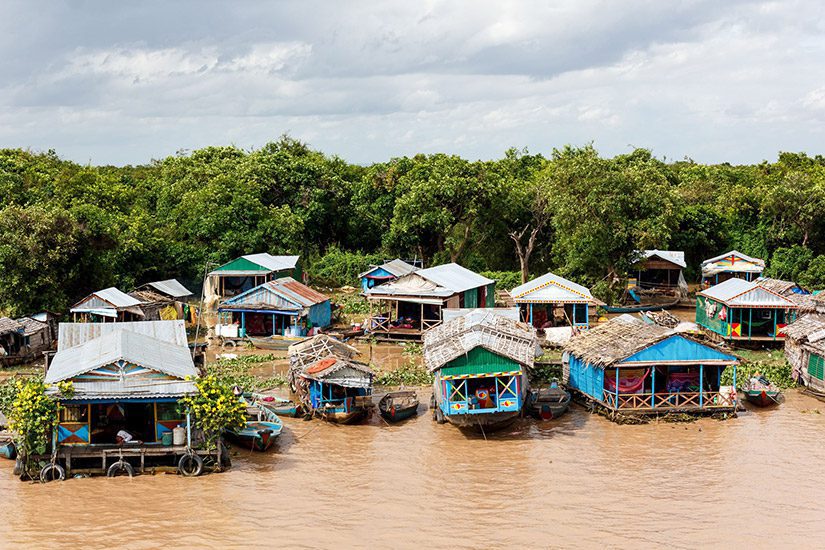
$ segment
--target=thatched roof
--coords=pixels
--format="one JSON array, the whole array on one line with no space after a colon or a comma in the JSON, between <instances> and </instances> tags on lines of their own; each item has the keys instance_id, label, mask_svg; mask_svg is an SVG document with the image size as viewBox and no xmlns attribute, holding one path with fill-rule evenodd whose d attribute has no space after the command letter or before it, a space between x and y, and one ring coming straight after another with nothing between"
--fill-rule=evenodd
<instances>
[{"instance_id":1,"label":"thatched roof","mask_svg":"<svg viewBox=\"0 0 825 550\"><path fill-rule=\"evenodd\" d=\"M424 334L424 363L430 371L435 371L460 356L478 347L482 347L494 353L510 359L528 368L533 366L536 348L536 336L534 330L528 325L497 314L489 309L477 309L469 311L463 316L445 322Z\"/></svg>"},{"instance_id":2,"label":"thatched roof","mask_svg":"<svg viewBox=\"0 0 825 550\"><path fill-rule=\"evenodd\" d=\"M672 330L656 325L647 324L640 320L627 316L616 318L588 330L570 339L564 349L572 355L588 363L605 367L618 362L674 334Z\"/></svg>"},{"instance_id":3,"label":"thatched roof","mask_svg":"<svg viewBox=\"0 0 825 550\"><path fill-rule=\"evenodd\" d=\"M334 356L342 359L349 360L360 354L357 349L327 334L319 334L294 344L290 345L288 349L288 354L291 365L298 366L304 368L314 363L319 360L330 356Z\"/></svg>"},{"instance_id":4,"label":"thatched roof","mask_svg":"<svg viewBox=\"0 0 825 550\"><path fill-rule=\"evenodd\" d=\"M323 333L289 346L288 352L291 372L304 378L318 380L347 387L368 387L371 383L373 373L369 366L353 359L360 352L355 348Z\"/></svg>"},{"instance_id":5,"label":"thatched roof","mask_svg":"<svg viewBox=\"0 0 825 550\"><path fill-rule=\"evenodd\" d=\"M23 327L19 322L7 317L0 317L0 335L11 333L22 333Z\"/></svg>"},{"instance_id":6,"label":"thatched roof","mask_svg":"<svg viewBox=\"0 0 825 550\"><path fill-rule=\"evenodd\" d=\"M645 315L651 319L656 325L672 329L677 327L680 323L680 319L671 313L665 310L658 311L645 312Z\"/></svg>"},{"instance_id":7,"label":"thatched roof","mask_svg":"<svg viewBox=\"0 0 825 550\"><path fill-rule=\"evenodd\" d=\"M808 314L802 316L794 322L785 327L783 331L789 339L801 345L813 349L818 352L825 352L825 314Z\"/></svg>"}]
</instances>

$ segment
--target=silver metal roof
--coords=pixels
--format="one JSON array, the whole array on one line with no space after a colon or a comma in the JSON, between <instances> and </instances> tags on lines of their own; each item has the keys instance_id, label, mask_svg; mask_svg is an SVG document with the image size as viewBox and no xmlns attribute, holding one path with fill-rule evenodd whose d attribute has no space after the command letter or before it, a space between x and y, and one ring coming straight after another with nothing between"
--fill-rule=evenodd
<instances>
[{"instance_id":1,"label":"silver metal roof","mask_svg":"<svg viewBox=\"0 0 825 550\"><path fill-rule=\"evenodd\" d=\"M397 258L381 265L371 267L366 271L358 275L360 279L377 269L383 269L395 277L399 277L418 270L418 268L400 259Z\"/></svg>"},{"instance_id":2,"label":"silver metal roof","mask_svg":"<svg viewBox=\"0 0 825 550\"><path fill-rule=\"evenodd\" d=\"M450 263L415 271L416 274L456 293L464 291L494 283L494 280L485 277L455 263Z\"/></svg>"},{"instance_id":3,"label":"silver metal roof","mask_svg":"<svg viewBox=\"0 0 825 550\"><path fill-rule=\"evenodd\" d=\"M797 304L782 296L766 289L754 282L749 282L742 279L732 278L698 293L698 295L707 297L730 306L739 307L770 307L794 309L798 308Z\"/></svg>"},{"instance_id":4,"label":"silver metal roof","mask_svg":"<svg viewBox=\"0 0 825 550\"><path fill-rule=\"evenodd\" d=\"M73 400L90 399L131 399L173 397L179 397L184 395L193 394L197 391L193 381L174 381L160 380L145 384L145 380L136 382L129 381L128 379L109 382L73 382L74 393L72 397ZM55 393L58 388L54 388L51 393Z\"/></svg>"},{"instance_id":5,"label":"silver metal roof","mask_svg":"<svg viewBox=\"0 0 825 550\"><path fill-rule=\"evenodd\" d=\"M87 341L77 346L58 350L51 362L45 378L46 383L53 383L74 377L122 360L134 364L181 379L197 376L197 372L187 345L180 345L121 328L119 324L114 324L118 329Z\"/></svg>"},{"instance_id":6,"label":"silver metal roof","mask_svg":"<svg viewBox=\"0 0 825 550\"><path fill-rule=\"evenodd\" d=\"M442 321L447 322L460 317L464 317L468 316L472 317L479 314L472 312L477 312L479 311L496 315L515 321L519 321L519 307L511 307L509 308L482 308L478 309L456 308L442 308Z\"/></svg>"},{"instance_id":7,"label":"silver metal roof","mask_svg":"<svg viewBox=\"0 0 825 550\"><path fill-rule=\"evenodd\" d=\"M519 286L509 292L516 303L591 303L596 302L589 289L552 273L548 273Z\"/></svg>"},{"instance_id":8,"label":"silver metal roof","mask_svg":"<svg viewBox=\"0 0 825 550\"><path fill-rule=\"evenodd\" d=\"M765 262L761 259L749 256L735 250L733 250L713 258L702 261L702 272L703 276L713 275L717 273L728 272L753 273L761 273L765 267ZM731 257L733 261L726 261Z\"/></svg>"},{"instance_id":9,"label":"silver metal roof","mask_svg":"<svg viewBox=\"0 0 825 550\"><path fill-rule=\"evenodd\" d=\"M189 296L193 294L192 292L175 279L169 279L167 280L151 282L143 286L149 286L161 293L177 298Z\"/></svg>"},{"instance_id":10,"label":"silver metal roof","mask_svg":"<svg viewBox=\"0 0 825 550\"><path fill-rule=\"evenodd\" d=\"M643 259L648 259L655 256L684 268L686 267L686 264L683 251L669 251L653 249L654 250L645 250L641 252Z\"/></svg>"},{"instance_id":11,"label":"silver metal roof","mask_svg":"<svg viewBox=\"0 0 825 550\"><path fill-rule=\"evenodd\" d=\"M155 339L185 347L189 345L183 320L159 320L157 321L147 321L112 323L60 323L58 333L58 351L81 345L88 341L119 330L126 330L149 336Z\"/></svg>"},{"instance_id":12,"label":"silver metal roof","mask_svg":"<svg viewBox=\"0 0 825 550\"><path fill-rule=\"evenodd\" d=\"M125 293L114 287L105 289L94 292L77 303L71 308L70 312L85 312L89 311L94 312L98 310L109 308L118 309L140 306L141 302L135 298ZM105 302L102 304L98 303L98 300Z\"/></svg>"}]
</instances>

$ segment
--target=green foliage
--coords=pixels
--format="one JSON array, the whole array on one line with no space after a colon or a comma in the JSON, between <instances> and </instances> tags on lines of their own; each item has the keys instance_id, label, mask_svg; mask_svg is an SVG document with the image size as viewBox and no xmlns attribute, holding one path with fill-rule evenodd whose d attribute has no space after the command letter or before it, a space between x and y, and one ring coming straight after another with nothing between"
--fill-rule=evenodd
<instances>
[{"instance_id":1,"label":"green foliage","mask_svg":"<svg viewBox=\"0 0 825 550\"><path fill-rule=\"evenodd\" d=\"M0 413L7 417L10 414L13 403L17 396L19 389L18 385L19 379L15 378L10 378L0 383Z\"/></svg>"},{"instance_id":2,"label":"green foliage","mask_svg":"<svg viewBox=\"0 0 825 550\"><path fill-rule=\"evenodd\" d=\"M737 368L737 388L741 389L751 377L757 374L761 374L780 388L790 388L797 385L792 376L792 368L781 351L763 352L742 352L743 361ZM722 372L721 381L722 385L731 385L733 381L733 367L728 367Z\"/></svg>"},{"instance_id":3,"label":"green foliage","mask_svg":"<svg viewBox=\"0 0 825 550\"><path fill-rule=\"evenodd\" d=\"M285 385L287 381L285 377L277 374L270 376L259 376L252 373L251 369L263 363L271 362L279 359L271 354L265 355L252 355L240 356L234 359L223 359L206 365L206 372L208 376L214 376L221 384L231 387L237 386L245 392L262 390Z\"/></svg>"},{"instance_id":4,"label":"green foliage","mask_svg":"<svg viewBox=\"0 0 825 550\"><path fill-rule=\"evenodd\" d=\"M338 304L342 306L344 313L349 315L354 314L365 314L369 312L369 303L365 298L358 294L348 294L339 296L336 300Z\"/></svg>"},{"instance_id":5,"label":"green foliage","mask_svg":"<svg viewBox=\"0 0 825 550\"><path fill-rule=\"evenodd\" d=\"M418 361L411 359L397 369L378 372L374 380L375 384L381 386L420 386L432 384L433 380L433 376L427 369L420 365Z\"/></svg>"},{"instance_id":6,"label":"green foliage","mask_svg":"<svg viewBox=\"0 0 825 550\"><path fill-rule=\"evenodd\" d=\"M194 417L197 424L204 432L206 449L215 449L218 439L225 430L241 428L245 422L246 405L233 394L232 387L213 375L208 375L195 381L198 390L196 394L182 398L179 403L182 410L190 412Z\"/></svg>"},{"instance_id":7,"label":"green foliage","mask_svg":"<svg viewBox=\"0 0 825 550\"><path fill-rule=\"evenodd\" d=\"M339 287L348 285L360 288L359 274L365 271L371 266L384 263L384 257L378 254L368 254L345 251L337 247L331 247L324 255L311 260L306 270L312 284Z\"/></svg>"},{"instance_id":8,"label":"green foliage","mask_svg":"<svg viewBox=\"0 0 825 550\"><path fill-rule=\"evenodd\" d=\"M46 453L50 445L50 437L58 422L58 405L56 400L46 394L47 385L40 379L34 378L25 381L19 380L15 381L15 390L4 392L7 397L13 395L7 417L9 422L9 427L15 434L15 443L20 454L28 459L33 455L41 455ZM64 386L60 388L71 392L71 386Z\"/></svg>"},{"instance_id":9,"label":"green foliage","mask_svg":"<svg viewBox=\"0 0 825 550\"><path fill-rule=\"evenodd\" d=\"M413 342L404 343L402 354L406 356L413 357L421 356L423 353L423 345Z\"/></svg>"},{"instance_id":10,"label":"green foliage","mask_svg":"<svg viewBox=\"0 0 825 550\"><path fill-rule=\"evenodd\" d=\"M496 288L502 290L506 290L508 291L520 285L521 285L521 273L518 271L482 271L481 273L483 276L496 281Z\"/></svg>"}]
</instances>

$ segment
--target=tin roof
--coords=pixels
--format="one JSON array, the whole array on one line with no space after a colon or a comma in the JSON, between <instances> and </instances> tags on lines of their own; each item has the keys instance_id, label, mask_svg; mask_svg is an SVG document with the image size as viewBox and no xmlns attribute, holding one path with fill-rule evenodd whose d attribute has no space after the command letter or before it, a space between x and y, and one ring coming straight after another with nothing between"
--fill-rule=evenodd
<instances>
[{"instance_id":1,"label":"tin roof","mask_svg":"<svg viewBox=\"0 0 825 550\"><path fill-rule=\"evenodd\" d=\"M239 275L250 275L275 272L289 270L294 270L299 259L298 255L288 256L276 256L266 253L257 253L253 254L244 255L221 266L209 273L209 275L222 275L226 276ZM233 266L233 264L246 264L246 267L242 266Z\"/></svg>"},{"instance_id":2,"label":"tin roof","mask_svg":"<svg viewBox=\"0 0 825 550\"><path fill-rule=\"evenodd\" d=\"M641 251L642 259L649 259L653 257L657 257L664 260L677 265L685 269L686 265L683 251L669 251L653 249L654 250L647 250Z\"/></svg>"},{"instance_id":3,"label":"tin roof","mask_svg":"<svg viewBox=\"0 0 825 550\"><path fill-rule=\"evenodd\" d=\"M396 277L400 277L407 274L418 270L418 268L400 259L397 258L381 265L372 266L367 270L359 275L359 278L365 277L377 269L382 269L387 272Z\"/></svg>"},{"instance_id":4,"label":"tin roof","mask_svg":"<svg viewBox=\"0 0 825 550\"><path fill-rule=\"evenodd\" d=\"M134 308L141 305L139 300L125 293L114 287L105 289L94 292L84 298L75 304L70 310L72 312L91 312L96 313L106 309L121 310L125 310L129 308Z\"/></svg>"},{"instance_id":5,"label":"tin roof","mask_svg":"<svg viewBox=\"0 0 825 550\"><path fill-rule=\"evenodd\" d=\"M496 282L454 263L450 263L415 271L399 278L399 279L376 286L367 290L365 294L369 296L424 296L440 298L448 298L455 294Z\"/></svg>"},{"instance_id":6,"label":"tin roof","mask_svg":"<svg viewBox=\"0 0 825 550\"><path fill-rule=\"evenodd\" d=\"M124 322L120 323L60 323L58 331L58 351L81 345L88 341L119 330L126 330L149 336L155 339L184 347L188 346L188 340L183 320L159 320L155 321Z\"/></svg>"},{"instance_id":7,"label":"tin roof","mask_svg":"<svg viewBox=\"0 0 825 550\"><path fill-rule=\"evenodd\" d=\"M703 276L707 276L725 272L756 273L760 273L765 269L765 264L764 260L746 255L735 250L733 250L713 258L707 259L702 262L702 272Z\"/></svg>"},{"instance_id":8,"label":"tin roof","mask_svg":"<svg viewBox=\"0 0 825 550\"><path fill-rule=\"evenodd\" d=\"M156 291L171 297L178 298L189 296L191 296L193 293L175 279L169 279L167 280L150 282L138 288L150 287Z\"/></svg>"},{"instance_id":9,"label":"tin roof","mask_svg":"<svg viewBox=\"0 0 825 550\"><path fill-rule=\"evenodd\" d=\"M69 379L119 361L134 364L181 379L198 375L187 345L180 345L122 328L120 324L114 324L117 329L70 348L59 349L50 363L45 379L45 383L54 383ZM140 380L140 384L147 384L146 380Z\"/></svg>"},{"instance_id":10,"label":"tin roof","mask_svg":"<svg viewBox=\"0 0 825 550\"><path fill-rule=\"evenodd\" d=\"M284 277L276 280L267 282L247 291L226 300L221 304L220 308L242 307L248 309L270 309L290 311L295 311L328 301L329 297L301 283L290 277Z\"/></svg>"},{"instance_id":11,"label":"tin roof","mask_svg":"<svg viewBox=\"0 0 825 550\"><path fill-rule=\"evenodd\" d=\"M510 294L516 303L582 303L601 304L601 302L595 299L587 288L552 273L548 273L511 290Z\"/></svg>"},{"instance_id":12,"label":"tin roof","mask_svg":"<svg viewBox=\"0 0 825 550\"><path fill-rule=\"evenodd\" d=\"M698 293L697 295L707 297L729 306L740 307L773 307L786 309L795 309L799 306L789 299L761 286L755 282L751 282L736 278L732 278Z\"/></svg>"}]
</instances>

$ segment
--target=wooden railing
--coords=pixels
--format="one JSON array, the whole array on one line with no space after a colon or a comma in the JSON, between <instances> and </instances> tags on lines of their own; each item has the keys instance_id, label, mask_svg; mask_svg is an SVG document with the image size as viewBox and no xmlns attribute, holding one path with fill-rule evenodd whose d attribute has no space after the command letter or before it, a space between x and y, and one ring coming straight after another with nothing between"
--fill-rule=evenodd
<instances>
[{"instance_id":1,"label":"wooden railing","mask_svg":"<svg viewBox=\"0 0 825 550\"><path fill-rule=\"evenodd\" d=\"M718 408L729 408L735 406L735 397L715 391L689 392L622 394L617 394L608 390L603 391L603 401L609 407L614 409L635 410L707 409Z\"/></svg>"}]
</instances>

